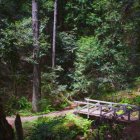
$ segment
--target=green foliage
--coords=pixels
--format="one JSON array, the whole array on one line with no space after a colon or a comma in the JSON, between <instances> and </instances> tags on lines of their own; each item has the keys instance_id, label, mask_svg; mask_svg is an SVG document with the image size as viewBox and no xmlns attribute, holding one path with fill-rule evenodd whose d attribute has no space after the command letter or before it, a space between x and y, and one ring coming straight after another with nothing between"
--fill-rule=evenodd
<instances>
[{"instance_id":1,"label":"green foliage","mask_svg":"<svg viewBox=\"0 0 140 140\"><path fill-rule=\"evenodd\" d=\"M117 115L121 115L125 113L124 112L123 110L120 110L116 112Z\"/></svg>"},{"instance_id":2,"label":"green foliage","mask_svg":"<svg viewBox=\"0 0 140 140\"><path fill-rule=\"evenodd\" d=\"M39 103L40 108L40 112L44 113L42 112L47 113L48 113L55 110L53 109L55 108L50 107L52 106L50 101L47 99L41 99Z\"/></svg>"},{"instance_id":3,"label":"green foliage","mask_svg":"<svg viewBox=\"0 0 140 140\"><path fill-rule=\"evenodd\" d=\"M64 70L59 66L55 66L57 67L53 70L49 70L48 73L42 73L42 98L46 99L44 100L44 104L45 106L45 102L50 106L51 104L51 107L57 109L57 110L60 109L64 108L68 105L70 104L69 97L70 99L70 95L66 85L61 84L59 80L60 76L59 78L60 73Z\"/></svg>"},{"instance_id":4,"label":"green foliage","mask_svg":"<svg viewBox=\"0 0 140 140\"><path fill-rule=\"evenodd\" d=\"M69 98L71 100L73 94L77 97L93 96L96 93L100 93L98 97L103 93L109 93L127 88L132 80L139 76L140 72L139 63L140 65L140 51L139 47L140 43L139 39L140 35L139 31L140 27L140 4L139 0L126 0L122 1L114 0L71 0L67 1L63 0L58 1L57 25L56 46L56 64L58 65L55 70L50 70L51 62L51 56L52 32L53 22L54 0L39 0L39 23L40 27L39 30L40 34L39 41L40 51L39 55L42 74L41 88L42 90L42 99L40 103L42 111L48 112L54 109L63 108L70 104ZM27 106L25 99L19 97L26 96L30 97L32 86L31 82L32 80L32 65L38 62L34 62L32 54L33 49L32 44L31 1L15 0L1 0L0 3L0 60L0 87L7 91L2 94L2 97L8 114L14 109L18 109L26 110ZM137 97L133 100L125 99L121 102L139 104L139 97ZM140 80L137 78L136 83L138 86ZM116 101L121 101L121 97ZM112 98L111 95L109 101Z\"/></svg>"},{"instance_id":5,"label":"green foliage","mask_svg":"<svg viewBox=\"0 0 140 140\"><path fill-rule=\"evenodd\" d=\"M136 95L138 96L136 96L132 98L123 98L121 101L121 103L124 103L138 105L139 107L140 103L140 96Z\"/></svg>"},{"instance_id":6,"label":"green foliage","mask_svg":"<svg viewBox=\"0 0 140 140\"><path fill-rule=\"evenodd\" d=\"M85 33L78 42L78 48L76 54L76 58L75 67L76 65L75 74L75 81L74 88L79 92L92 94L98 91L102 92L106 91L110 91L123 89L127 88L129 79L128 74L132 71L133 66L130 62L130 49L128 49L129 43L124 39L127 35L125 33L130 31L124 27L130 24L129 17L127 17L129 22L122 22L125 13L122 13L122 9L123 9L126 3L119 1L109 1L103 0L101 1L96 1L92 4L93 12L90 11L86 20L88 20L88 25L94 27L89 31L93 31L92 35L88 35ZM125 30L125 32L122 31Z\"/></svg>"},{"instance_id":7,"label":"green foliage","mask_svg":"<svg viewBox=\"0 0 140 140\"><path fill-rule=\"evenodd\" d=\"M92 121L79 117L74 116L76 115L70 114L65 117L65 118L67 122L69 122L73 123L80 129L81 129L84 134L84 136L87 136L88 131L89 133L89 129L91 125L91 123Z\"/></svg>"},{"instance_id":8,"label":"green foliage","mask_svg":"<svg viewBox=\"0 0 140 140\"><path fill-rule=\"evenodd\" d=\"M53 70L49 70L48 73L42 73L42 91L45 95L46 93L48 94L52 94L56 95L60 93L61 92L65 91L66 87L65 89L65 84L64 86L59 84L57 79L59 76L59 72L63 71L63 69L59 66L58 66Z\"/></svg>"},{"instance_id":9,"label":"green foliage","mask_svg":"<svg viewBox=\"0 0 140 140\"><path fill-rule=\"evenodd\" d=\"M131 104L132 102L132 100L128 98L123 98L120 103L124 103Z\"/></svg>"},{"instance_id":10,"label":"green foliage","mask_svg":"<svg viewBox=\"0 0 140 140\"><path fill-rule=\"evenodd\" d=\"M76 35L74 31L68 31L66 32L59 32L58 36L57 37L57 45L56 52L58 52L56 57L56 61L57 65L61 67L64 70L59 71L59 73L57 72L59 77L57 79L59 83L63 85L67 85L67 89L70 89L71 84L73 81L74 64L75 58L75 51L77 46L76 43Z\"/></svg>"},{"instance_id":11,"label":"green foliage","mask_svg":"<svg viewBox=\"0 0 140 140\"><path fill-rule=\"evenodd\" d=\"M133 100L133 103L139 106L140 106L140 96L136 96Z\"/></svg>"},{"instance_id":12,"label":"green foliage","mask_svg":"<svg viewBox=\"0 0 140 140\"><path fill-rule=\"evenodd\" d=\"M21 111L22 112L30 112L31 110L31 104L25 97L17 98L16 96L12 95L9 96L11 97L7 97L7 102L5 102L4 106L6 115L12 115L16 113Z\"/></svg>"},{"instance_id":13,"label":"green foliage","mask_svg":"<svg viewBox=\"0 0 140 140\"><path fill-rule=\"evenodd\" d=\"M94 78L93 77L94 69L90 69L93 68L94 64L96 64L101 63L93 60L101 56L103 51L99 44L99 41L98 43L97 38L91 37L87 38L83 38L78 42L79 48L77 54L77 60L75 66L76 64L75 78L75 82L74 89L82 88L81 89L82 92L87 92L90 87L94 85L96 79ZM86 75L86 73L90 73L90 75ZM92 78L91 76L92 74Z\"/></svg>"},{"instance_id":14,"label":"green foliage","mask_svg":"<svg viewBox=\"0 0 140 140\"><path fill-rule=\"evenodd\" d=\"M98 128L93 131L93 135L92 139L103 140L110 139L117 140L122 138L122 137L121 133L124 127L122 126L124 125L116 124L114 123L110 125L111 124L104 123L102 124L101 124Z\"/></svg>"},{"instance_id":15,"label":"green foliage","mask_svg":"<svg viewBox=\"0 0 140 140\"><path fill-rule=\"evenodd\" d=\"M91 123L91 121L84 119L80 117L78 117L74 115L67 115L66 117L48 118L40 118L37 123L30 139L33 140L43 140L47 139L64 140L71 140L75 139L77 135L84 136L86 136L88 134Z\"/></svg>"},{"instance_id":16,"label":"green foliage","mask_svg":"<svg viewBox=\"0 0 140 140\"><path fill-rule=\"evenodd\" d=\"M25 133L26 131L25 138L25 139L36 140L44 140L49 139L62 140L72 140L80 138L88 140L94 140L92 139L103 140L110 139L117 140L122 138L123 136L123 131L124 127L123 125L111 122L103 122L101 121L98 125L92 124L92 128L91 129L91 124L93 121L88 120L78 116L76 116L72 114L69 114L64 117L46 118L39 118L38 121L35 121L31 123L27 123L23 125L24 129ZM28 129L30 129L29 132L28 134Z\"/></svg>"},{"instance_id":17,"label":"green foliage","mask_svg":"<svg viewBox=\"0 0 140 140\"><path fill-rule=\"evenodd\" d=\"M85 37L80 39L78 43L79 47L77 51L77 59L75 64L76 66L75 76L75 80L74 89L77 89L84 93L88 93L87 92L91 94L98 90L101 91L111 91L118 88L121 88L122 84L126 83L125 82L125 77L124 72L127 65L127 59L125 55L121 52L117 52L116 48L108 49L107 47L103 47L103 45L100 40L96 37Z\"/></svg>"},{"instance_id":18,"label":"green foliage","mask_svg":"<svg viewBox=\"0 0 140 140\"><path fill-rule=\"evenodd\" d=\"M19 99L18 100L16 103L17 109L20 109L18 110L23 109L30 109L31 108L31 104L29 102L25 97L22 97Z\"/></svg>"},{"instance_id":19,"label":"green foliage","mask_svg":"<svg viewBox=\"0 0 140 140\"><path fill-rule=\"evenodd\" d=\"M36 122L34 121L30 122L28 122L22 123L23 128L24 138L26 140L30 140L30 138L32 134L34 128L36 124Z\"/></svg>"}]
</instances>

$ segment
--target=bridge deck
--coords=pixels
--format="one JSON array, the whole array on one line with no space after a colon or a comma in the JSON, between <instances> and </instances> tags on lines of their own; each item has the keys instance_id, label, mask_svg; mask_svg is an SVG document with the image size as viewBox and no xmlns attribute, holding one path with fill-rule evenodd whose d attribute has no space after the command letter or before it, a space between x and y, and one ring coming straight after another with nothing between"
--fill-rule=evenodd
<instances>
[{"instance_id":1,"label":"bridge deck","mask_svg":"<svg viewBox=\"0 0 140 140\"><path fill-rule=\"evenodd\" d=\"M77 104L77 107L75 109L75 113L82 114L88 115L87 116L88 119L90 116L101 117L108 118L110 119L115 118L116 120L123 121L135 121L140 120L140 107L133 105L126 104L122 104L110 102L103 101L97 100L88 99L86 98L84 102L79 101L75 101L75 104Z\"/></svg>"}]
</instances>

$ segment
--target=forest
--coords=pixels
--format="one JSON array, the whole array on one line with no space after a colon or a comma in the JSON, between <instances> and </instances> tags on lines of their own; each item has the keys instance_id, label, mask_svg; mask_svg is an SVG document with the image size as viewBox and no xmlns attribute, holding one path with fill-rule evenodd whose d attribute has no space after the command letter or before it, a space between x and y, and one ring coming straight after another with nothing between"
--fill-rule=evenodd
<instances>
[{"instance_id":1,"label":"forest","mask_svg":"<svg viewBox=\"0 0 140 140\"><path fill-rule=\"evenodd\" d=\"M140 48L140 0L0 0L0 140L140 140ZM106 112L113 108L115 109L120 105L122 108L116 111L114 116L110 119L102 117L89 116L82 114L74 113L75 110L82 107L75 103L82 104L86 97L98 102L94 106L99 108L99 101L108 103L108 109L104 104L103 109ZM128 113L128 120L130 119L129 114L131 112L131 121L124 121L124 115ZM120 121L114 117L121 115ZM91 104L86 101L87 107ZM133 111L133 107L138 109ZM136 117L139 119L134 121Z\"/></svg>"}]
</instances>

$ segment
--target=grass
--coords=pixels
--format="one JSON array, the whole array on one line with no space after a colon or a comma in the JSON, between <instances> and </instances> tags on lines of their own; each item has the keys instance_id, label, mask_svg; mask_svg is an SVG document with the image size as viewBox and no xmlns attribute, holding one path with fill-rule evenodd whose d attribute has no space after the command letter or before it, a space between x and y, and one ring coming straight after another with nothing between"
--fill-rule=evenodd
<instances>
[{"instance_id":1,"label":"grass","mask_svg":"<svg viewBox=\"0 0 140 140\"><path fill-rule=\"evenodd\" d=\"M30 111L32 110L19 110L18 113L21 114L19 115L24 117L29 116L35 116L40 115L47 114L53 111L48 110L40 112L37 112L37 113ZM54 109L54 111L55 111L55 110Z\"/></svg>"},{"instance_id":2,"label":"grass","mask_svg":"<svg viewBox=\"0 0 140 140\"><path fill-rule=\"evenodd\" d=\"M26 140L30 140L30 137L32 134L33 129L35 129L36 121L31 121L33 122L27 122L23 123L23 127L24 139Z\"/></svg>"}]
</instances>

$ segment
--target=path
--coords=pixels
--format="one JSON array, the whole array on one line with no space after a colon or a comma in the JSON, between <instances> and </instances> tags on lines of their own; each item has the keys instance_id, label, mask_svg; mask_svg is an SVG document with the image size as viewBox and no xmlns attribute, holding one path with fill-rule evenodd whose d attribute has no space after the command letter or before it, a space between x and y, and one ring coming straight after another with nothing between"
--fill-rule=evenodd
<instances>
[{"instance_id":1,"label":"path","mask_svg":"<svg viewBox=\"0 0 140 140\"><path fill-rule=\"evenodd\" d=\"M41 117L52 117L63 116L69 113L73 113L75 111L73 109L69 110L57 111L42 115L32 116L25 117L21 117L21 121L23 122L27 122L36 120ZM11 124L13 127L14 125L15 117L6 117L6 118L10 125Z\"/></svg>"}]
</instances>

